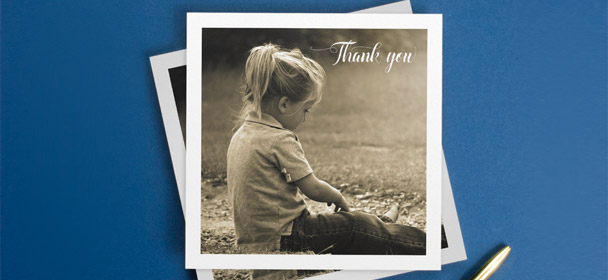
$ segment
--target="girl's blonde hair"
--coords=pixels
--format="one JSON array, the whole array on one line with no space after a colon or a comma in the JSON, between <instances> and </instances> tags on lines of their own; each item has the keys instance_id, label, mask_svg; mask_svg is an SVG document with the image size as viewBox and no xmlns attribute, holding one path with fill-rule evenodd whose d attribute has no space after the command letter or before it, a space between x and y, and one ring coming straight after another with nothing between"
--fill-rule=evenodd
<instances>
[{"instance_id":1,"label":"girl's blonde hair","mask_svg":"<svg viewBox=\"0 0 608 280\"><path fill-rule=\"evenodd\" d=\"M263 102L277 96L287 96L291 101L298 102L306 100L315 100L315 103L320 101L322 94L322 89L325 79L325 72L321 66L315 61L303 55L300 50L296 49L292 50L281 50L278 46L271 43L269 43L252 48L249 53L245 68L245 78L243 90L243 105L240 116L240 123L250 112L254 112L257 117L261 117Z\"/></svg>"}]
</instances>

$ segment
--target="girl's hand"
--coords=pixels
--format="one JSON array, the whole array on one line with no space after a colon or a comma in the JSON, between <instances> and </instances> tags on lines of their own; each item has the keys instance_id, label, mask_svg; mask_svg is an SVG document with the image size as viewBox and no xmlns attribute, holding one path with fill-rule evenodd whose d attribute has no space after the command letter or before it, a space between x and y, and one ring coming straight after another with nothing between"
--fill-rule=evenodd
<instances>
[{"instance_id":1,"label":"girl's hand","mask_svg":"<svg viewBox=\"0 0 608 280\"><path fill-rule=\"evenodd\" d=\"M348 204L343 196L341 196L340 202L332 203L335 205L334 212L344 211L345 212L349 212L350 210ZM327 205L328 207L331 206L332 202L328 202Z\"/></svg>"},{"instance_id":2,"label":"girl's hand","mask_svg":"<svg viewBox=\"0 0 608 280\"><path fill-rule=\"evenodd\" d=\"M326 202L329 208L330 204L335 204L334 212L343 211L347 212L351 210L350 209L343 195L336 189L327 183L323 181L318 179L315 175L311 173L311 174L294 182L304 194L313 200L321 202Z\"/></svg>"}]
</instances>

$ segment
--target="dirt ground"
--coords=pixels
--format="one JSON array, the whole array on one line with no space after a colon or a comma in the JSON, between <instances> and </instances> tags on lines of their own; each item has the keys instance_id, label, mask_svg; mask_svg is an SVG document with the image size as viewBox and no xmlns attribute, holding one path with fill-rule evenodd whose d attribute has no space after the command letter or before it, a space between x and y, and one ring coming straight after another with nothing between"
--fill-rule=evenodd
<instances>
[{"instance_id":1,"label":"dirt ground","mask_svg":"<svg viewBox=\"0 0 608 280\"><path fill-rule=\"evenodd\" d=\"M238 253L235 247L235 237L233 221L227 193L227 187L223 178L205 180L202 184L202 207L201 223L203 228L201 236L201 252L213 254L223 254ZM424 193L397 191L391 189L383 190L373 189L369 186L351 185L344 183L336 187L343 193L354 211L360 211L381 216L395 203L400 204L400 215L396 223L412 226L425 231L425 222L426 199ZM215 279L248 279L248 270L214 270ZM325 204L306 199L309 211L313 214L333 211Z\"/></svg>"}]
</instances>

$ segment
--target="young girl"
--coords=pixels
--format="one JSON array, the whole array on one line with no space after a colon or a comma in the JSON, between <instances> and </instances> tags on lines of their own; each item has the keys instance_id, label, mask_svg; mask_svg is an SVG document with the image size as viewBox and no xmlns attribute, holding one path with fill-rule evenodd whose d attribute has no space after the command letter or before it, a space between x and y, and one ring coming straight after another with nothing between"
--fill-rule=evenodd
<instances>
[{"instance_id":1,"label":"young girl","mask_svg":"<svg viewBox=\"0 0 608 280\"><path fill-rule=\"evenodd\" d=\"M305 156L302 146L293 132L302 123L313 106L320 101L325 77L324 70L320 65L297 50L285 51L272 44L267 44L252 49L246 63L245 74L243 117L242 124L231 139L227 156L227 172L228 188L232 202L237 243L238 248L255 254L277 250L294 252L303 251L312 251L318 254L383 254L417 255L426 253L426 234L419 229L389 222L372 215L350 210L348 203L340 191L316 177ZM335 212L310 216L302 194L313 200L335 205Z\"/></svg>"}]
</instances>

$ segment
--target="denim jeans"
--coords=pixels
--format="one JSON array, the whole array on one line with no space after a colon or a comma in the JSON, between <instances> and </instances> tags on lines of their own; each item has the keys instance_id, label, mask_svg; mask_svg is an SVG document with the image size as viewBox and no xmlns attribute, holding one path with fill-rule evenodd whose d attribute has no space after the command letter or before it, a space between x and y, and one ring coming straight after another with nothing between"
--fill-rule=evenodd
<instances>
[{"instance_id":1,"label":"denim jeans","mask_svg":"<svg viewBox=\"0 0 608 280\"><path fill-rule=\"evenodd\" d=\"M426 233L416 228L398 224L385 222L376 216L356 211L350 212L325 213L317 215L310 215L308 211L304 210L301 216L294 220L292 235L281 237L281 250L294 252L301 251L312 251L316 254L341 254L406 255L426 255ZM445 238L441 238L444 244Z\"/></svg>"}]
</instances>

